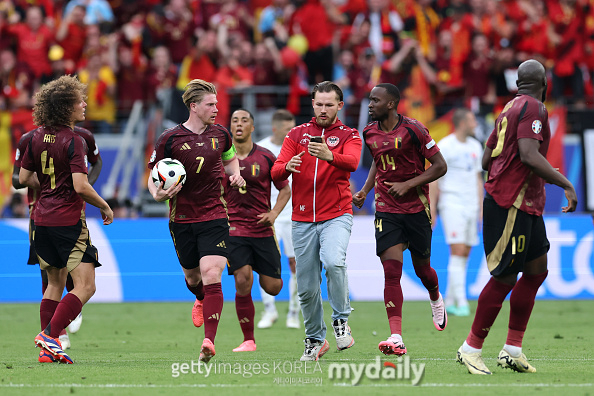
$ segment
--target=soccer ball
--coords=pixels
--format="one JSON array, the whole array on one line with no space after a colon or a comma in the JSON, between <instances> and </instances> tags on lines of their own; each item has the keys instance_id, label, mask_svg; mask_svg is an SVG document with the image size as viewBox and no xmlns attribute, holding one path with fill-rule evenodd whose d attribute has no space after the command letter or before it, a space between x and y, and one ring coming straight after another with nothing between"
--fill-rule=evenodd
<instances>
[{"instance_id":1,"label":"soccer ball","mask_svg":"<svg viewBox=\"0 0 594 396\"><path fill-rule=\"evenodd\" d=\"M164 182L163 189L169 189L172 185L184 184L186 179L186 172L184 167L180 161L170 158L166 158L159 161L153 168L151 174L155 186L159 187L162 181Z\"/></svg>"}]
</instances>

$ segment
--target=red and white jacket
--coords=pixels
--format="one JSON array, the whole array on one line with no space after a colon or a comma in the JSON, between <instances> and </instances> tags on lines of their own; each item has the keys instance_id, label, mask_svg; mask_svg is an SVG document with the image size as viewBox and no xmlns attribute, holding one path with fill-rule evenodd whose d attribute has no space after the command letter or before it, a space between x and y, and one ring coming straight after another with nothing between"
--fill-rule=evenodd
<instances>
[{"instance_id":1,"label":"red and white jacket","mask_svg":"<svg viewBox=\"0 0 594 396\"><path fill-rule=\"evenodd\" d=\"M292 221L319 222L335 218L347 213L352 214L352 196L349 183L350 173L357 169L361 155L362 143L358 130L346 126L339 120L325 129L316 123L314 117L312 121L293 128L285 138L279 155L271 170L272 180L277 181L286 179L292 175L292 200L293 208ZM321 160L309 154L307 149L311 136L322 136L334 157L332 162ZM297 168L301 173L292 173L284 169L292 157L302 152L306 152L301 158L303 163Z\"/></svg>"}]
</instances>

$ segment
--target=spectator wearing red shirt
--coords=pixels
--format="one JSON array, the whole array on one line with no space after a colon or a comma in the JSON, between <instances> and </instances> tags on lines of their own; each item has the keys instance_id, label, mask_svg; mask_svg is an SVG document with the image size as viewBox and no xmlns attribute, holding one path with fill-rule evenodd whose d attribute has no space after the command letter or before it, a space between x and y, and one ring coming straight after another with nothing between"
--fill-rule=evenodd
<instances>
[{"instance_id":1,"label":"spectator wearing red shirt","mask_svg":"<svg viewBox=\"0 0 594 396\"><path fill-rule=\"evenodd\" d=\"M86 7L82 5L78 5L73 7L60 24L56 33L56 42L62 47L64 51L63 59L66 73L71 75L76 69L78 64L81 60L87 36L86 27L84 21L86 11Z\"/></svg>"},{"instance_id":2,"label":"spectator wearing red shirt","mask_svg":"<svg viewBox=\"0 0 594 396\"><path fill-rule=\"evenodd\" d=\"M308 50L304 56L304 60L307 66L309 77L309 83L314 84L320 80L324 80L328 81L332 79L333 65L333 59L332 42L335 30L335 24L344 22L340 13L330 0L305 0L296 10L293 15L291 22L294 34L301 33L308 39Z\"/></svg>"},{"instance_id":3,"label":"spectator wearing red shirt","mask_svg":"<svg viewBox=\"0 0 594 396\"><path fill-rule=\"evenodd\" d=\"M18 60L27 64L37 78L51 73L51 66L48 57L49 48L54 39L53 34L48 27L43 24L43 14L41 8L37 7L31 7L27 10L25 23L18 23L4 27L2 30L4 30L16 39L17 54Z\"/></svg>"},{"instance_id":4,"label":"spectator wearing red shirt","mask_svg":"<svg viewBox=\"0 0 594 396\"><path fill-rule=\"evenodd\" d=\"M190 51L192 47L192 39L194 36L195 25L192 19L192 14L189 8L186 0L171 0L168 5L164 7L164 19L162 22L163 33L160 39L161 43L170 49L172 61L176 64L180 64L184 58ZM208 78L204 80L211 81Z\"/></svg>"},{"instance_id":5,"label":"spectator wearing red shirt","mask_svg":"<svg viewBox=\"0 0 594 396\"><path fill-rule=\"evenodd\" d=\"M220 25L225 25L230 36L237 35L244 39L251 39L253 35L254 22L254 18L250 11L246 6L245 3L241 3L236 0L221 0L220 11L212 16L209 21L209 25L211 29L216 30Z\"/></svg>"},{"instance_id":6,"label":"spectator wearing red shirt","mask_svg":"<svg viewBox=\"0 0 594 396\"><path fill-rule=\"evenodd\" d=\"M484 34L478 33L472 39L472 51L469 55L464 65L464 77L466 81L466 95L467 99L471 99L478 100L481 106L488 106L487 112L491 112L494 99L492 95L493 92L491 80L491 71L492 61L489 55L489 43L487 38Z\"/></svg>"},{"instance_id":7,"label":"spectator wearing red shirt","mask_svg":"<svg viewBox=\"0 0 594 396\"><path fill-rule=\"evenodd\" d=\"M29 107L33 84L33 75L27 64L21 62L17 62L16 56L12 50L7 48L0 50L0 110L12 110L21 107Z\"/></svg>"}]
</instances>

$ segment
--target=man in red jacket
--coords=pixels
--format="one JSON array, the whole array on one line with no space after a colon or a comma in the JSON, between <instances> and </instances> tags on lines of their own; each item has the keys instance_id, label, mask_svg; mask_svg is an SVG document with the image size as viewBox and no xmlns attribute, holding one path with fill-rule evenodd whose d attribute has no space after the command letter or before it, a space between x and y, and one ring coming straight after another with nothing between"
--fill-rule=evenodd
<instances>
[{"instance_id":1,"label":"man in red jacket","mask_svg":"<svg viewBox=\"0 0 594 396\"><path fill-rule=\"evenodd\" d=\"M333 310L332 317L335 336L338 350L348 349L355 343L347 322L351 309L348 294L348 283L345 258L352 225L352 197L349 187L350 173L356 170L360 159L362 143L358 131L346 126L338 119L337 113L344 106L342 89L328 80L316 85L312 91L312 101L315 117L309 122L293 128L285 138L279 155L271 171L274 182L293 176L293 193L292 236L296 259L296 272L299 295L306 333L305 348L301 361L316 361L329 350L329 345L326 339L326 326L324 322L321 292L321 278L322 262L326 270L329 302Z\"/></svg>"}]
</instances>

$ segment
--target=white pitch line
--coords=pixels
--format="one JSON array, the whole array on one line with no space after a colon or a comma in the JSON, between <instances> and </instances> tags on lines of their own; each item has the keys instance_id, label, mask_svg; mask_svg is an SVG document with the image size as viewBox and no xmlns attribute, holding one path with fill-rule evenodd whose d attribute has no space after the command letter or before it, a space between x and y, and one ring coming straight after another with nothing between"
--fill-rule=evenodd
<instances>
[{"instance_id":1,"label":"white pitch line","mask_svg":"<svg viewBox=\"0 0 594 396\"><path fill-rule=\"evenodd\" d=\"M270 383L238 384L78 384L74 383L70 384L18 384L11 383L7 384L0 384L0 388L70 388L68 387L77 388L193 388L226 387L231 388L251 386L263 386L270 387ZM491 387L495 388L500 387L517 387L521 388L538 387L561 388L568 387L592 387L594 384L590 383L549 384L545 383L495 384L475 383L458 384L454 383L423 383L416 386L411 384L390 382L383 384L362 384L356 385L357 388L366 387L392 387L396 386L403 387ZM332 383L330 380L330 385L342 387L351 387L352 385L348 383ZM325 382L322 384L290 384L292 386L306 386L311 385L318 386L329 383ZM290 386L288 385L279 384L279 386Z\"/></svg>"}]
</instances>

